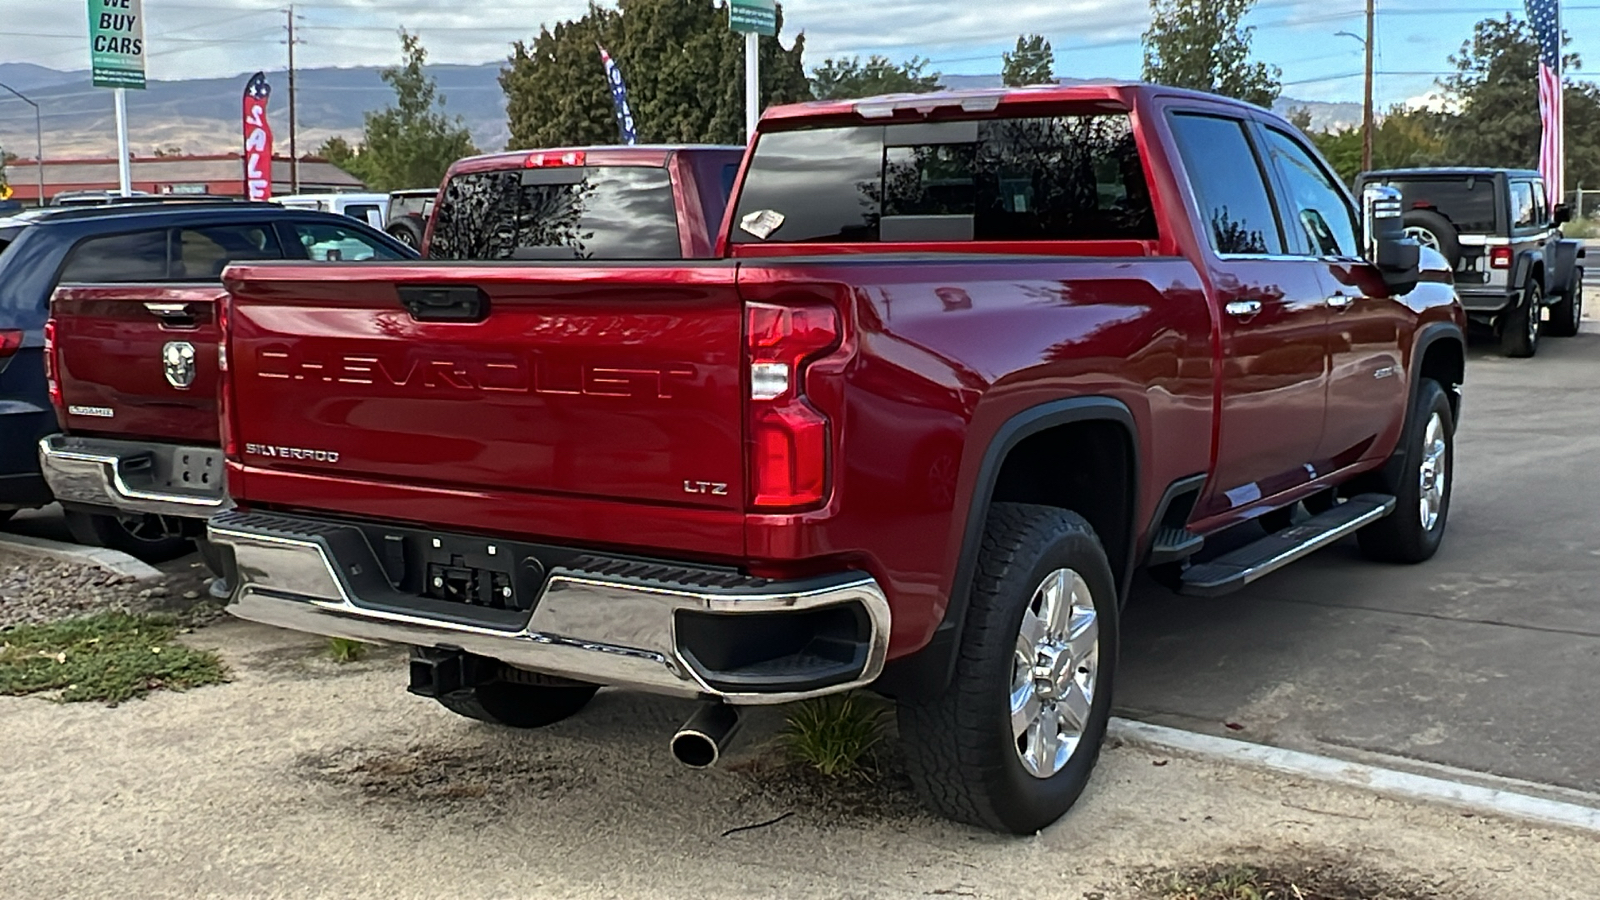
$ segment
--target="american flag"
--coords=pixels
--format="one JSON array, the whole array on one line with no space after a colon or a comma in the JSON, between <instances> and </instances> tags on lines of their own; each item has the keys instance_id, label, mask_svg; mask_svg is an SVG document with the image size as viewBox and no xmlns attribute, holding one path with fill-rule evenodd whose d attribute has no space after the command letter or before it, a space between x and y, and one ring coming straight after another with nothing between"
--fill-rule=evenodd
<instances>
[{"instance_id":1,"label":"american flag","mask_svg":"<svg viewBox=\"0 0 1600 900\"><path fill-rule=\"evenodd\" d=\"M1562 41L1559 0L1526 0L1527 13L1540 48L1539 63L1539 98L1542 126L1542 133L1538 168L1544 179L1552 207L1562 199L1564 187L1564 106L1562 94Z\"/></svg>"}]
</instances>

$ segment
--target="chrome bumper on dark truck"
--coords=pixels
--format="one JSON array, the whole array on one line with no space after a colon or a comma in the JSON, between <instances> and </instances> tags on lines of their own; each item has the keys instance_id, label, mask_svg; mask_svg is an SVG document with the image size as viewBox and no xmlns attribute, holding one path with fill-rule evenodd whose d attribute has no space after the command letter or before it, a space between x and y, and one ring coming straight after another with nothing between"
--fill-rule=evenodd
<instances>
[{"instance_id":1,"label":"chrome bumper on dark truck","mask_svg":"<svg viewBox=\"0 0 1600 900\"><path fill-rule=\"evenodd\" d=\"M734 704L777 704L869 685L881 674L887 650L891 613L876 580L857 571L787 583L753 578L733 570L613 557L562 548L370 523L347 523L287 515L229 511L210 520L209 539L230 557L230 613L244 619L325 636L466 652L532 671L588 682L678 695L712 697Z\"/></svg>"},{"instance_id":2,"label":"chrome bumper on dark truck","mask_svg":"<svg viewBox=\"0 0 1600 900\"><path fill-rule=\"evenodd\" d=\"M43 475L56 499L66 504L116 510L121 512L202 519L228 507L224 459L221 449L55 434L41 439L39 451Z\"/></svg>"}]
</instances>

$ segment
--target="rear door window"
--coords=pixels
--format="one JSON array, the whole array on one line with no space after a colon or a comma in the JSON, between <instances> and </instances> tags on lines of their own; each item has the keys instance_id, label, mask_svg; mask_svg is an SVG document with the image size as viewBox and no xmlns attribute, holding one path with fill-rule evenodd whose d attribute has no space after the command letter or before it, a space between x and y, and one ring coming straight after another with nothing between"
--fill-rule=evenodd
<instances>
[{"instance_id":1,"label":"rear door window","mask_svg":"<svg viewBox=\"0 0 1600 900\"><path fill-rule=\"evenodd\" d=\"M173 255L169 279L176 281L218 281L227 264L237 261L280 259L284 256L271 225L257 224L253 225L225 225L178 229L172 247Z\"/></svg>"},{"instance_id":2,"label":"rear door window","mask_svg":"<svg viewBox=\"0 0 1600 900\"><path fill-rule=\"evenodd\" d=\"M403 257L385 245L358 231L323 222L293 222L286 225L288 250L291 257L316 261L346 261L397 260Z\"/></svg>"},{"instance_id":3,"label":"rear door window","mask_svg":"<svg viewBox=\"0 0 1600 900\"><path fill-rule=\"evenodd\" d=\"M1130 123L1126 114L1094 114L879 126L854 126L766 134L758 142L739 202L733 239L739 243L994 241L1154 239L1158 235L1150 195Z\"/></svg>"},{"instance_id":4,"label":"rear door window","mask_svg":"<svg viewBox=\"0 0 1600 900\"><path fill-rule=\"evenodd\" d=\"M1202 218L1211 235L1213 247L1221 255L1280 255L1285 251L1280 228L1266 184L1264 171L1240 120L1200 114L1179 113L1171 116L1171 127Z\"/></svg>"},{"instance_id":5,"label":"rear door window","mask_svg":"<svg viewBox=\"0 0 1600 900\"><path fill-rule=\"evenodd\" d=\"M350 217L374 227L383 227L382 213L379 206L375 204L353 204L345 207L344 213Z\"/></svg>"},{"instance_id":6,"label":"rear door window","mask_svg":"<svg viewBox=\"0 0 1600 900\"><path fill-rule=\"evenodd\" d=\"M676 205L669 173L664 167L619 166L615 167L573 167L465 173L451 178L438 201L429 253L430 258L464 260L660 260L681 258Z\"/></svg>"},{"instance_id":7,"label":"rear door window","mask_svg":"<svg viewBox=\"0 0 1600 900\"><path fill-rule=\"evenodd\" d=\"M1527 229L1536 226L1536 209L1534 197L1534 188L1531 182L1520 181L1511 183L1510 188L1512 223L1513 229Z\"/></svg>"},{"instance_id":8,"label":"rear door window","mask_svg":"<svg viewBox=\"0 0 1600 900\"><path fill-rule=\"evenodd\" d=\"M91 238L80 243L70 254L61 278L62 283L131 283L165 281L168 276L168 233L165 228Z\"/></svg>"}]
</instances>

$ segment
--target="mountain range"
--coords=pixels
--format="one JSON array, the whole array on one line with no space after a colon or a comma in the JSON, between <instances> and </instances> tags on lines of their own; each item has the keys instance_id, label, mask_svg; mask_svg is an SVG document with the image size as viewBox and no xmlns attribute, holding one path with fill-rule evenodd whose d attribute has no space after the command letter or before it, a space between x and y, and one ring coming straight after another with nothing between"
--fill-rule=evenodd
<instances>
[{"instance_id":1,"label":"mountain range","mask_svg":"<svg viewBox=\"0 0 1600 900\"><path fill-rule=\"evenodd\" d=\"M175 148L190 154L232 152L240 147L240 97L248 74L232 78L151 81L145 91L128 91L130 147L138 156ZM0 63L0 82L29 96L42 107L46 158L115 156L114 117L111 92L91 87L86 71L61 71L26 63ZM361 137L364 112L380 109L392 102L393 95L375 67L303 69L297 73L298 148L301 154L312 152L328 137L341 134L354 143ZM427 68L446 101L445 111L462 118L480 149L502 149L509 138L503 96L497 80L501 63L474 65L440 65ZM32 108L0 91L0 146L26 158L33 156L34 124ZM1303 107L1312 114L1313 128L1341 128L1359 124L1362 109L1355 103L1320 103L1281 98L1277 105L1280 111ZM288 150L287 73L268 73L273 89L269 110L280 153ZM998 87L1000 77L951 75L942 80L948 88Z\"/></svg>"}]
</instances>

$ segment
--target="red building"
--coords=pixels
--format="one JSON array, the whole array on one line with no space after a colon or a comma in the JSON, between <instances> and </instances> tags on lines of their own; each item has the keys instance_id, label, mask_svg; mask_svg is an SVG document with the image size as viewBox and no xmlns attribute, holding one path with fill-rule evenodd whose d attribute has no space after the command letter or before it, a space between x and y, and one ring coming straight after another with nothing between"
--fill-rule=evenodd
<instances>
[{"instance_id":1,"label":"red building","mask_svg":"<svg viewBox=\"0 0 1600 900\"><path fill-rule=\"evenodd\" d=\"M131 189L154 194L185 193L237 196L245 195L244 162L241 154L135 157L131 166ZM118 161L114 158L44 161L45 198L70 191L119 189ZM343 192L363 190L363 181L322 159L302 158L299 167L301 193ZM15 199L32 206L37 200L38 186L36 162L17 158L6 166L6 175ZM275 157L273 165L273 193L280 196L292 193L288 157Z\"/></svg>"}]
</instances>

